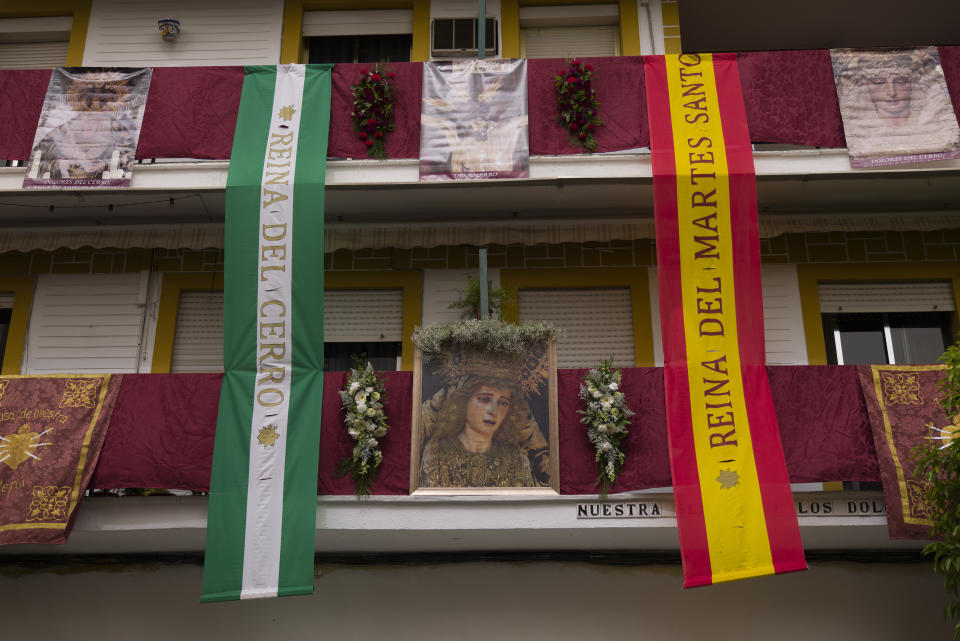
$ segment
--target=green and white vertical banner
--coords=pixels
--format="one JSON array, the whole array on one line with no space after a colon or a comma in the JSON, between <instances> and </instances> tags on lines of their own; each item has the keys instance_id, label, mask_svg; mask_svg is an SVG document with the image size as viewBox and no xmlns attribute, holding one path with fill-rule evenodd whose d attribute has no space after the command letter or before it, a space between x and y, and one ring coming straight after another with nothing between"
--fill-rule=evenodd
<instances>
[{"instance_id":1,"label":"green and white vertical banner","mask_svg":"<svg viewBox=\"0 0 960 641\"><path fill-rule=\"evenodd\" d=\"M312 593L317 481L323 375L323 236L325 167L331 91L331 65L282 65L246 67L226 192L224 374L218 417L211 484L202 596L203 602L294 595Z\"/></svg>"}]
</instances>

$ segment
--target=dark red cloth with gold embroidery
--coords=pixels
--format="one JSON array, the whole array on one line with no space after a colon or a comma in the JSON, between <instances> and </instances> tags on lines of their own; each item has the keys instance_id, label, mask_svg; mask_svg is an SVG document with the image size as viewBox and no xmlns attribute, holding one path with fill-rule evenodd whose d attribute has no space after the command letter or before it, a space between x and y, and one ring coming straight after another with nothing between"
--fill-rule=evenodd
<instances>
[{"instance_id":1,"label":"dark red cloth with gold embroidery","mask_svg":"<svg viewBox=\"0 0 960 641\"><path fill-rule=\"evenodd\" d=\"M20 543L64 543L75 520L79 503L91 477L102 446L122 375L82 375L78 374L29 377L0 377L0 545Z\"/></svg>"}]
</instances>

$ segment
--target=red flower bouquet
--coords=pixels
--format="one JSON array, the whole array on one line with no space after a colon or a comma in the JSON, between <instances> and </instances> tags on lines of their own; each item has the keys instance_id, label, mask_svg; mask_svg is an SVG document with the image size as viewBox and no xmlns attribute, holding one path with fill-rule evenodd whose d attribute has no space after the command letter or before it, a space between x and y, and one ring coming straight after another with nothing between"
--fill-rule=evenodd
<instances>
[{"instance_id":1,"label":"red flower bouquet","mask_svg":"<svg viewBox=\"0 0 960 641\"><path fill-rule=\"evenodd\" d=\"M352 116L354 129L359 139L366 147L368 156L382 160L388 158L385 146L387 133L394 131L393 112L393 103L390 84L394 81L394 73L384 73L378 69L362 69L359 81L351 87L354 100Z\"/></svg>"},{"instance_id":2,"label":"red flower bouquet","mask_svg":"<svg viewBox=\"0 0 960 641\"><path fill-rule=\"evenodd\" d=\"M597 144L593 134L594 128L603 122L598 118L599 102L592 87L591 80L593 69L591 65L585 65L574 59L569 61L567 69L555 76L554 80L559 110L559 122L567 131L573 144L578 144L587 152L597 151Z\"/></svg>"}]
</instances>

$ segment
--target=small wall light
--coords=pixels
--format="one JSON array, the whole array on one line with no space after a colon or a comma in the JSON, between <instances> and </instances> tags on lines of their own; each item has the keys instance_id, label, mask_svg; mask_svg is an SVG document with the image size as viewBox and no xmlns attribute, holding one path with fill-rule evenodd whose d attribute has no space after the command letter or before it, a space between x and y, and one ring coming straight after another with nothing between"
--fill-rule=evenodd
<instances>
[{"instance_id":1,"label":"small wall light","mask_svg":"<svg viewBox=\"0 0 960 641\"><path fill-rule=\"evenodd\" d=\"M158 20L158 26L162 39L167 42L175 42L180 34L180 21L173 18L164 18Z\"/></svg>"}]
</instances>

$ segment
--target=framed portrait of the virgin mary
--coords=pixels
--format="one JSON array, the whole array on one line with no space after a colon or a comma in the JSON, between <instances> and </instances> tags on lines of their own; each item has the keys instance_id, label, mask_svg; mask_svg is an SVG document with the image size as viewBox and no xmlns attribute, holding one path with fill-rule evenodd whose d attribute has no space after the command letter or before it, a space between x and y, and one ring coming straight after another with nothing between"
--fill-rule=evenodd
<instances>
[{"instance_id":1,"label":"framed portrait of the virgin mary","mask_svg":"<svg viewBox=\"0 0 960 641\"><path fill-rule=\"evenodd\" d=\"M558 492L556 349L554 341L525 342L523 352L500 351L476 345L451 343L441 352L426 354L419 348L415 356L411 464L411 490L420 493L479 494Z\"/></svg>"}]
</instances>

